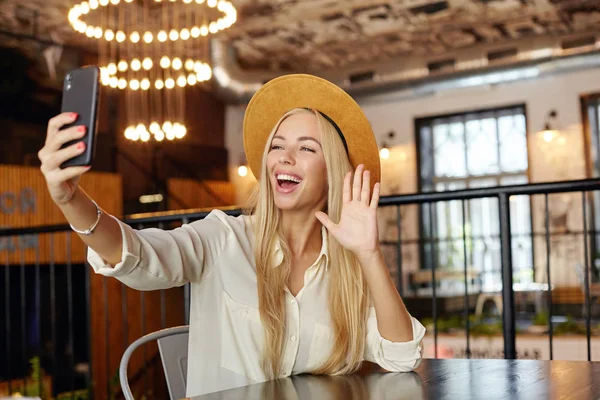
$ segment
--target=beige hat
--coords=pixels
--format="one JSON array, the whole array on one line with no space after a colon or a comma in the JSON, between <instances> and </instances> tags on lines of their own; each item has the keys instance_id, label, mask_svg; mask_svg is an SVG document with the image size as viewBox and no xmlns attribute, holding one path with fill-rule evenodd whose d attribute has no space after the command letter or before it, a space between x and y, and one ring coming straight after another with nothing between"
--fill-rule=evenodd
<instances>
[{"instance_id":1,"label":"beige hat","mask_svg":"<svg viewBox=\"0 0 600 400\"><path fill-rule=\"evenodd\" d=\"M348 151L350 161L355 169L359 164L364 164L371 174L371 185L380 181L380 166L379 151L371 125L357 103L343 90L334 84L326 80L315 76L303 74L293 74L282 76L269 81L258 90L249 102L245 114L243 126L244 147L248 163L255 177L259 178L262 158L268 136L280 118L287 112L296 108L308 108L317 110L332 123L340 135Z\"/></svg>"}]
</instances>

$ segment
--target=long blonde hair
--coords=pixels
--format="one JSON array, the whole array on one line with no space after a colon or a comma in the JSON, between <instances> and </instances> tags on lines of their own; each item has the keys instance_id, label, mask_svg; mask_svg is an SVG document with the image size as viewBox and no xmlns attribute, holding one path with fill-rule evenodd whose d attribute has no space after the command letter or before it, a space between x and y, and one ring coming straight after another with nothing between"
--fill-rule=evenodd
<instances>
[{"instance_id":1,"label":"long blonde hair","mask_svg":"<svg viewBox=\"0 0 600 400\"><path fill-rule=\"evenodd\" d=\"M256 189L250 198L249 209L254 214L255 254L260 317L265 331L265 347L262 360L262 367L266 375L272 378L279 376L286 328L285 307L285 289L290 273L291 250L280 229L280 212L275 206L272 186L267 172L266 159L269 152L272 139L282 122L291 115L310 112L315 115L321 136L321 142L327 169L328 186L328 199L324 210L334 222L338 222L341 216L343 183L345 175L352 167L343 144L334 127L316 110L295 109L286 113L277 123L269 136L263 154L259 182ZM364 347L369 294L361 269L355 256L339 244L328 232L329 288L328 294L330 315L333 325L333 335L334 345L330 357L312 373L319 374L342 374L351 373L360 368ZM278 240L284 257L281 265L275 269L273 265L273 251Z\"/></svg>"}]
</instances>

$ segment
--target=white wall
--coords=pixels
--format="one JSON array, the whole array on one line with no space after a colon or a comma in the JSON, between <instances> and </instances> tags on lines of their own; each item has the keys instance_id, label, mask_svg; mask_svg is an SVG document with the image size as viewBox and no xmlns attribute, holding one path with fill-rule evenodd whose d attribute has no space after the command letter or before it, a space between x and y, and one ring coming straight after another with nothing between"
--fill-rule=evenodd
<instances>
[{"instance_id":1,"label":"white wall","mask_svg":"<svg viewBox=\"0 0 600 400\"><path fill-rule=\"evenodd\" d=\"M580 95L589 93L600 92L600 70L586 70L550 77L486 87L456 90L426 97L410 99L395 99L393 93L357 99L371 123L380 144L388 131L393 130L396 134L392 144L390 159L382 161L382 194L412 193L417 191L417 175L414 118L519 104L526 104L531 182L577 179L586 178L584 144L580 105ZM243 152L242 127L244 106L228 106L226 113L226 145L230 153L231 167L231 178L236 186L238 203L242 203L254 181L252 177L240 178L236 172ZM574 272L574 263L582 259L581 237L577 239L554 243L551 255L553 281L558 285L576 285L577 281ZM581 195L556 195L551 198L551 210L569 207L568 226L571 230L581 229ZM558 126L564 139L547 144L537 133L542 130L547 114L552 108L558 111ZM395 209L382 210L381 238L392 240L398 236L395 227ZM417 237L417 217L416 208L407 207L404 212L403 239ZM417 248L406 246L403 252L405 272L417 268L419 262ZM534 229L543 233L543 199L535 198L533 203ZM545 281L545 273L540 272L545 264L545 257L537 256L536 263L540 271L536 280ZM536 255L545 254L542 241L535 244ZM392 250L387 261L394 265Z\"/></svg>"}]
</instances>

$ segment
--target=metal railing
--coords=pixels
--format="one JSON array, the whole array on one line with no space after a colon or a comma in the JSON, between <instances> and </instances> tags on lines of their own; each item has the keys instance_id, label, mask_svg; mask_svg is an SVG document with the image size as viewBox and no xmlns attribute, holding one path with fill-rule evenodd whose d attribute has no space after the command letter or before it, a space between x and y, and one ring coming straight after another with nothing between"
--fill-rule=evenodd
<instances>
[{"instance_id":1,"label":"metal railing","mask_svg":"<svg viewBox=\"0 0 600 400\"><path fill-rule=\"evenodd\" d=\"M0 381L7 381L9 393L17 391L17 379L27 380L30 357L39 356L53 378L62 375L62 388L74 399L76 390L92 388L90 365L92 353L90 303L90 268L83 268L83 273L77 276L74 272L77 268L69 257L64 264L57 265L53 256L58 250L56 235L65 235L64 252L68 256L71 251L73 237L68 225L12 229L0 229L0 255L6 253L4 267L0 261L0 302L4 303L0 310L0 348L6 361L0 367ZM553 356L553 313L551 257L551 243L550 214L548 199L550 195L561 193L581 193L582 216L581 243L584 254L584 278L585 322L587 346L587 359L591 360L590 244L589 237L597 234L589 221L590 193L600 190L600 180L583 180L463 190L438 193L426 193L380 197L380 209L396 208L397 241L382 241L395 252L395 265L389 265L394 270L399 291L404 295L407 273L404 269L403 245L422 246L426 243L436 243L436 237L410 239L402 237L403 228L402 207L411 206L426 207L442 202L461 201L463 227L465 223L467 201L486 198L496 199L498 206L501 277L502 325L504 357L508 359L517 358L516 341L511 222L511 196L533 196L540 195L544 197L544 233L531 231L532 236L543 237L545 241L545 271L547 278L548 331L550 343L550 360ZM135 215L126 217L123 221L138 229L153 227L168 229L175 225L188 223L205 217L210 213L206 210L189 210L150 215ZM467 358L471 355L470 345L471 331L469 320L470 309L468 277L467 232L462 228L462 250L464 262L462 266L464 292L458 296L463 298ZM434 264L430 267L434 350L437 357L439 313L437 309L438 294L436 287L443 269ZM123 336L118 344L113 346L113 350L129 345L127 288L121 284L121 307ZM74 321L77 317L74 304L85 303L85 335L77 335ZM165 290L160 292L160 327L167 327L167 314L179 311L167 309ZM111 339L109 335L107 279L103 279L102 287L107 345ZM49 235L48 257L41 257L41 246L27 247L27 243L34 243L45 235ZM184 321L189 322L189 284L184 287ZM76 366L79 362L88 365L83 382L77 382ZM148 333L145 313L141 312L139 332ZM35 261L31 266L25 262L25 251L35 251ZM19 252L18 262L9 262L9 248ZM106 386L106 393L116 391L109 381L93 383ZM139 291L139 305L143 310L147 294ZM57 350L59 339L64 339L66 346L61 356ZM240 211L234 208L224 209L229 215L239 215ZM62 311L57 303L59 295L68 308ZM76 359L77 347L87 349ZM42 322L44 309L48 309L47 322ZM36 385L41 389L42 381L38 374ZM57 329L65 325L63 338ZM143 385L147 388L150 383L145 375ZM49 259L48 263L39 263L40 258ZM144 365L151 361L145 353ZM27 347L34 342L38 344L33 348ZM105 363L109 364L108 350ZM58 315L65 310L67 316ZM26 339L33 336L38 341ZM60 391L55 384L54 392ZM35 301L28 301L31 295ZM15 318L15 311L20 314Z\"/></svg>"}]
</instances>

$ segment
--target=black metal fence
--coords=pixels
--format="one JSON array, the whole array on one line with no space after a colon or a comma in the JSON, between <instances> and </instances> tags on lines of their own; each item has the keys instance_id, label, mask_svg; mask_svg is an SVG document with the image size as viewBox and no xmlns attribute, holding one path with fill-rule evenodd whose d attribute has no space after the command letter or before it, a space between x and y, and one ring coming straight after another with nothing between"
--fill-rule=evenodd
<instances>
[{"instance_id":1,"label":"black metal fence","mask_svg":"<svg viewBox=\"0 0 600 400\"><path fill-rule=\"evenodd\" d=\"M70 398L90 398L93 386L105 385L107 394L119 391L111 379L114 371L107 373L107 382L92 382L91 361L94 352L91 341L90 288L90 267L72 263L69 257L64 265L53 262L58 235L64 235L64 252L69 256L74 240L78 240L67 225L17 229L0 229L0 257L4 254L5 260L0 265L0 349L0 395L20 392L24 394ZM454 300L462 298L462 314L466 345L466 357L471 357L471 350L473 297L470 269L477 269L468 256L470 238L466 226L465 212L469 201L486 198L497 202L499 230L498 234L502 308L501 319L505 358L517 359L515 295L513 277L513 236L511 232L511 196L543 197L543 232L532 228L530 236L542 240L545 246L536 246L533 259L543 264L545 295L544 301L548 312L547 325L551 360L553 356L554 308L552 290L556 287L552 274L551 255L552 237L557 235L572 236L580 241L583 269L582 286L584 300L582 316L584 320L588 361L592 358L591 346L592 326L591 262L594 254L596 230L592 223L592 192L600 190L600 180L585 180L475 189L438 193L428 193L381 197L379 206L382 211L395 209L395 239L382 238L383 247L388 257L388 264L412 313L410 299L415 293L409 293L407 280L411 273L430 274L429 285L431 303L430 314L433 326L434 357L438 356L438 327L443 311L439 309L438 283L448 273L445 266L436 265L436 257L428 258L434 261L423 270L422 259L412 259L413 271L409 273L403 256L408 245L420 249L415 253L434 252L441 241L434 233L435 218L429 218L430 234L425 236L417 227L414 238L403 237L404 228L410 218L422 219L424 208L433 215L435 203L458 201L462 210L462 237L454 238L461 245L463 265L458 270L461 274L462 292L453 294ZM550 226L551 214L548 198L556 194L578 196L581 213L580 229L563 232L553 232ZM156 227L166 229L205 217L209 212L199 211L126 218L125 222L136 228ZM182 312L185 323L189 317L189 286L184 289L184 310L167 310L165 290L160 292L160 327L167 327L167 313ZM121 286L122 337L118 349L130 342L128 316L129 308L125 286ZM102 290L105 319L108 314L108 283L104 278ZM144 311L135 330L144 334L149 332ZM36 245L43 236L49 236L48 254L41 256L41 247ZM35 263L26 264L24 253L29 250L35 252ZM52 393L45 393L44 377L52 380ZM106 320L106 344L116 340L109 335L111 327ZM143 309L147 294L138 292L139 306ZM9 255L18 254L19 263L9 262ZM414 215L402 213L402 209L411 207ZM106 351L107 365L110 357L121 357ZM239 210L229 209L228 214L239 215ZM148 377L143 377L145 388L149 386ZM416 306L424 304L421 294ZM533 280L537 282L540 275L534 273ZM40 263L39 259L48 259L49 263ZM485 288L478 286L478 292L485 292ZM145 354L145 363L150 361Z\"/></svg>"}]
</instances>

